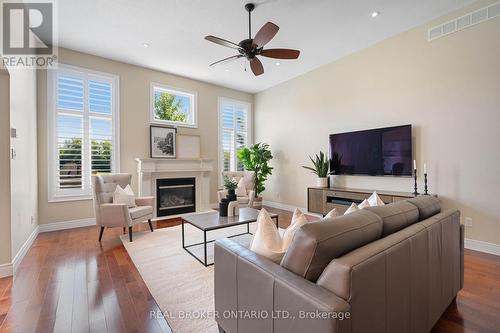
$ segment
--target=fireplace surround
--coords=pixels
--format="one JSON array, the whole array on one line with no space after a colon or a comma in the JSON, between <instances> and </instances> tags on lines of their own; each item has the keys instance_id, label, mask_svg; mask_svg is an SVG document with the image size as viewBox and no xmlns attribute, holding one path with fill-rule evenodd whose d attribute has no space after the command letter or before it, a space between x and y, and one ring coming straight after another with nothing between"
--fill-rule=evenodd
<instances>
[{"instance_id":1,"label":"fireplace surround","mask_svg":"<svg viewBox=\"0 0 500 333\"><path fill-rule=\"evenodd\" d=\"M194 179L194 208L193 212L199 213L211 210L210 196L211 192L215 193L215 189L211 191L211 179L213 175L213 160L204 158L194 159L166 159L136 158L137 169L138 191L140 196L152 196L156 197L154 211L155 217L162 217L168 215L158 214L160 205L158 201L158 196L162 194L157 190L157 180L174 179ZM174 217L185 213L180 213L169 212L168 217ZM172 198L174 202L178 199ZM174 206L172 202L170 206Z\"/></svg>"}]
</instances>

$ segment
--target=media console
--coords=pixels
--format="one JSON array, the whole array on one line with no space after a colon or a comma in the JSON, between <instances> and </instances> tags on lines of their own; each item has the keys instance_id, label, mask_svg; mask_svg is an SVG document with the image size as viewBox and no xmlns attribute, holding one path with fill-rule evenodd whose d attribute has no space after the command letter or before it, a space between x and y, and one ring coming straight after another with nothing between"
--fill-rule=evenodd
<instances>
[{"instance_id":1,"label":"media console","mask_svg":"<svg viewBox=\"0 0 500 333\"><path fill-rule=\"evenodd\" d=\"M374 191L376 191L381 199L386 203L390 203L414 197L414 194L405 192L399 192L360 189L340 188L328 188L308 187L308 211L310 212L324 215L334 208L337 208L338 213L342 215L353 202L357 204L370 197Z\"/></svg>"}]
</instances>

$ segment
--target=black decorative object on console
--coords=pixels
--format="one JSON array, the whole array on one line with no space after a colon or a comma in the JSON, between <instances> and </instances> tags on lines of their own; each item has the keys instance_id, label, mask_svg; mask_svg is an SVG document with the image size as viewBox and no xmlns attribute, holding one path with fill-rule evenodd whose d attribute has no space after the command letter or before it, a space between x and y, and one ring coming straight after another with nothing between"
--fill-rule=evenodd
<instances>
[{"instance_id":1,"label":"black decorative object on console","mask_svg":"<svg viewBox=\"0 0 500 333\"><path fill-rule=\"evenodd\" d=\"M416 196L419 195L417 188L417 170L415 167L414 172L414 190L413 194Z\"/></svg>"},{"instance_id":2,"label":"black decorative object on console","mask_svg":"<svg viewBox=\"0 0 500 333\"><path fill-rule=\"evenodd\" d=\"M428 192L427 177L427 173L424 173L424 195L429 195Z\"/></svg>"}]
</instances>

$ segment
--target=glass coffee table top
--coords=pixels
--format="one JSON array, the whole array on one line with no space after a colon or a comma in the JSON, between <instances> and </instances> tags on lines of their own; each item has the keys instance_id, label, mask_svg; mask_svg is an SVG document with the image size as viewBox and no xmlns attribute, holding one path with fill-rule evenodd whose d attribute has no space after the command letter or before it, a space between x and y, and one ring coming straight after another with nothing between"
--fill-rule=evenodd
<instances>
[{"instance_id":1,"label":"glass coffee table top","mask_svg":"<svg viewBox=\"0 0 500 333\"><path fill-rule=\"evenodd\" d=\"M218 229L243 224L254 222L256 221L260 211L256 209L252 208L245 207L239 209L239 215L230 217L226 216L226 217L219 216L219 212L216 211L212 212L203 213L190 215L182 217L185 223L188 223L196 227L201 230L205 231ZM269 213L270 217L274 219L278 217L278 214L273 213Z\"/></svg>"}]
</instances>

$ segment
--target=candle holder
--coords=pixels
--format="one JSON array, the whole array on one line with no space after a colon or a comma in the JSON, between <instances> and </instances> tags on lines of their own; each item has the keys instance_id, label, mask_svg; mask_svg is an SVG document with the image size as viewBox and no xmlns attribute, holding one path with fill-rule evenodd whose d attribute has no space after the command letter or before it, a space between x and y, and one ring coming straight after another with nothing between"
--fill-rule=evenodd
<instances>
[{"instance_id":1,"label":"candle holder","mask_svg":"<svg viewBox=\"0 0 500 333\"><path fill-rule=\"evenodd\" d=\"M429 195L428 192L427 177L427 173L424 173L424 195Z\"/></svg>"},{"instance_id":2,"label":"candle holder","mask_svg":"<svg viewBox=\"0 0 500 333\"><path fill-rule=\"evenodd\" d=\"M414 169L414 190L413 194L416 196L419 195L417 188L417 169Z\"/></svg>"}]
</instances>

